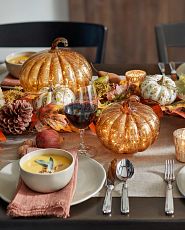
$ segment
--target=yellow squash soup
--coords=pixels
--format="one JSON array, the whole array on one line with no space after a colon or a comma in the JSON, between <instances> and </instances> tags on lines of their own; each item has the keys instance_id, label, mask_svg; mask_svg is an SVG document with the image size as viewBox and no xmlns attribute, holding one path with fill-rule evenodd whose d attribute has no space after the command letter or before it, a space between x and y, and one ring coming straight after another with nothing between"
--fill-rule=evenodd
<instances>
[{"instance_id":1,"label":"yellow squash soup","mask_svg":"<svg viewBox=\"0 0 185 230\"><path fill-rule=\"evenodd\" d=\"M52 158L54 163L52 172L57 172L63 170L69 166L72 163L71 160L64 156L59 155L55 154L42 154L44 155L36 156L35 156L30 159L26 161L22 164L22 167L25 171L33 173L47 173L47 169L37 162L40 161L49 162L50 158Z\"/></svg>"},{"instance_id":2,"label":"yellow squash soup","mask_svg":"<svg viewBox=\"0 0 185 230\"><path fill-rule=\"evenodd\" d=\"M15 64L22 64L31 56L25 56L27 55L23 56L18 56L13 58L9 60L10 63Z\"/></svg>"}]
</instances>

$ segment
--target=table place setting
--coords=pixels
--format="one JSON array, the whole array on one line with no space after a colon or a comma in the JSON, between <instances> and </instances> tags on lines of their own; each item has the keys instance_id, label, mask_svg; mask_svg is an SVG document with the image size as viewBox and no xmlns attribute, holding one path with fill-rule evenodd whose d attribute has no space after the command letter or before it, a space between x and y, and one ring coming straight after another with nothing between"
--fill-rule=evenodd
<instances>
[{"instance_id":1,"label":"table place setting","mask_svg":"<svg viewBox=\"0 0 185 230\"><path fill-rule=\"evenodd\" d=\"M12 216L43 216L41 215L50 216L62 217L64 218L69 217L70 206L78 204L92 197L100 191L104 184L105 180L105 170L100 163L84 155L77 155L77 150L71 149L66 150L74 155L75 161L74 173L68 185L63 188L53 192L46 192L50 186L56 186L56 179L50 182L47 178L42 178L43 183L45 183L46 188L41 192L36 191L43 185L38 185L39 181L33 178L34 174L26 176L25 182L21 179L20 181L20 172L19 168L20 162L19 160L15 160L3 167L0 171L0 179L3 186L0 186L0 197L4 200L10 204L7 207L8 211L7 213ZM60 149L46 149L30 148L25 156L30 152L32 155L38 151L40 152L47 151L50 155L55 153L56 151L61 153L67 151ZM47 173L40 176L47 177ZM30 159L29 155L27 158ZM39 153L36 155L40 155ZM53 174L48 175L50 176ZM28 188L31 187L32 189Z\"/></svg>"},{"instance_id":2,"label":"table place setting","mask_svg":"<svg viewBox=\"0 0 185 230\"><path fill-rule=\"evenodd\" d=\"M31 155L27 154L25 160L22 157L19 163L21 171L21 178L17 187L16 193L13 199L10 203L7 208L7 214L14 217L23 216L54 216L66 218L69 217L69 213L71 204L74 194L77 182L78 162L77 154L75 150L70 151L70 157L74 156L73 157L71 166L67 167L66 170L60 171L55 175L54 173L37 175L33 170L33 174L27 172L27 170L23 168L24 162L28 161L32 157L34 152L38 158L45 154L57 154L59 157L62 152L61 150L48 149L50 150L38 150L31 152ZM63 152L63 156L69 157L69 153L64 151ZM60 177L59 173L62 173ZM52 182L55 181L55 183Z\"/></svg>"}]
</instances>

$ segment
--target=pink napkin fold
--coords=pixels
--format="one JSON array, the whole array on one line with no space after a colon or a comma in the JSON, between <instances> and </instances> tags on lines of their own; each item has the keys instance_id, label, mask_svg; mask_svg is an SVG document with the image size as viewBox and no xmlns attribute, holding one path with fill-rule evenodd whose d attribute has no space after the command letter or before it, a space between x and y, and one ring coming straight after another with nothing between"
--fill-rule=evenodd
<instances>
[{"instance_id":1,"label":"pink napkin fold","mask_svg":"<svg viewBox=\"0 0 185 230\"><path fill-rule=\"evenodd\" d=\"M14 217L25 216L53 216L66 218L70 216L70 207L74 194L76 186L77 180L78 163L78 159L76 151L72 150L73 151L69 151L74 155L75 161L74 173L71 180L67 186L60 190L52 193L48 193L46 194L33 191L26 186L22 180L20 180L15 197L14 198L8 206L7 209L7 214ZM33 152L33 147L32 150Z\"/></svg>"},{"instance_id":2,"label":"pink napkin fold","mask_svg":"<svg viewBox=\"0 0 185 230\"><path fill-rule=\"evenodd\" d=\"M1 83L1 86L20 86L20 80L16 78L9 74L8 74Z\"/></svg>"}]
</instances>

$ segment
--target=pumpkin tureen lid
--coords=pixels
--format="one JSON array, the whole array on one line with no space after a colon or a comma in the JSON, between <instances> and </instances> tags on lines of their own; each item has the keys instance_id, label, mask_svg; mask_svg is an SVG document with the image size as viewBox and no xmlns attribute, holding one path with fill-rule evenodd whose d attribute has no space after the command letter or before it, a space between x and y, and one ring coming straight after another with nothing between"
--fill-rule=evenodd
<instances>
[{"instance_id":1,"label":"pumpkin tureen lid","mask_svg":"<svg viewBox=\"0 0 185 230\"><path fill-rule=\"evenodd\" d=\"M61 37L55 39L52 44L51 49L42 51L37 53L28 59L24 64L21 70L20 77L20 82L22 86L25 91L33 92L37 92L44 87L48 86L52 83L53 85L57 84L64 85L74 90L78 88L79 86L83 86L88 85L92 77L92 70L90 65L84 56L77 52L71 49L67 48L58 48L58 44L62 42L64 45L64 47L68 47L68 43L67 39Z\"/></svg>"}]
</instances>

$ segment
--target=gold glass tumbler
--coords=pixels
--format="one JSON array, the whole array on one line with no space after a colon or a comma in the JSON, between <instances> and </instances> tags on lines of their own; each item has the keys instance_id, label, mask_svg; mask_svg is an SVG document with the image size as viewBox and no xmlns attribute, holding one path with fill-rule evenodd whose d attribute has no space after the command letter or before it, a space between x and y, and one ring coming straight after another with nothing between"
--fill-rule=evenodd
<instances>
[{"instance_id":1,"label":"gold glass tumbler","mask_svg":"<svg viewBox=\"0 0 185 230\"><path fill-rule=\"evenodd\" d=\"M173 132L173 137L175 146L176 154L176 159L181 162L185 162L185 128L181 128L176 130Z\"/></svg>"},{"instance_id":2,"label":"gold glass tumbler","mask_svg":"<svg viewBox=\"0 0 185 230\"><path fill-rule=\"evenodd\" d=\"M125 73L126 79L129 84L130 88L132 92L130 93L133 94L140 95L140 85L146 76L146 72L142 70L130 70Z\"/></svg>"}]
</instances>

